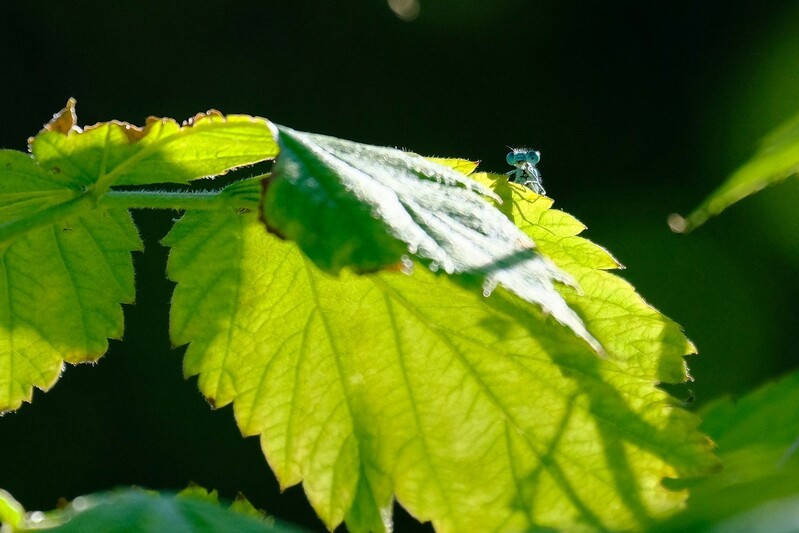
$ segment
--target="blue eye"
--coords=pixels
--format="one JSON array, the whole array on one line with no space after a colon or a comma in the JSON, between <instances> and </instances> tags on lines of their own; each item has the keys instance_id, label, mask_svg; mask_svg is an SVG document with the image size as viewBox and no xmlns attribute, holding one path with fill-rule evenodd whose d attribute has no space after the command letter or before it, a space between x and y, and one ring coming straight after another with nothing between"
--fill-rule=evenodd
<instances>
[{"instance_id":1,"label":"blue eye","mask_svg":"<svg viewBox=\"0 0 799 533\"><path fill-rule=\"evenodd\" d=\"M541 183L541 174L536 165L540 160L540 152L527 148L516 148L507 154L506 159L507 163L515 168L505 174L511 176L507 179L511 182L522 184L536 193L540 195L545 195L546 193Z\"/></svg>"}]
</instances>

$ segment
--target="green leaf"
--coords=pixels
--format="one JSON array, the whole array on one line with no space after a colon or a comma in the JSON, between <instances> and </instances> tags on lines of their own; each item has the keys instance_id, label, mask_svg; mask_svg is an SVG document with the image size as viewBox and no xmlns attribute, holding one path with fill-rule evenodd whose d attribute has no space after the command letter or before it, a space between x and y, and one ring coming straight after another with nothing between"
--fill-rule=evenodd
<instances>
[{"instance_id":1,"label":"green leaf","mask_svg":"<svg viewBox=\"0 0 799 533\"><path fill-rule=\"evenodd\" d=\"M198 116L182 128L170 119L150 120L143 129L114 121L82 129L75 126L74 99L70 102L31 142L32 156L9 150L0 150L0 412L18 408L23 401L31 401L33 387L49 390L61 374L64 361L74 363L97 360L107 349L108 338L121 339L123 332L123 314L119 303L133 303L135 295L130 251L143 249L137 231L127 210L99 208L98 201L109 186L174 181L180 182L220 172L275 156L276 145L265 120L241 116L224 117L216 112Z\"/></svg>"},{"instance_id":2,"label":"green leaf","mask_svg":"<svg viewBox=\"0 0 799 533\"><path fill-rule=\"evenodd\" d=\"M171 333L174 345L189 344L183 365L186 376L198 374L200 390L216 408L231 403L243 435L259 435L266 458L284 488L301 482L314 508L330 529L345 521L351 531L389 530L393 497L421 521L431 520L438 531L505 531L552 527L565 531L637 529L679 509L687 493L663 488L663 477L699 476L718 466L706 438L697 431L698 420L655 386L660 380L685 380L684 354L694 351L677 326L645 303L627 283L603 271L617 264L606 251L577 236L583 227L569 215L549 209L551 201L500 179L494 184L504 206L529 231L553 262L580 281L583 293L560 286L564 299L579 310L608 353L607 359L598 359L582 341L543 315L537 307L499 288L489 299L418 264L411 275L395 271L333 277L319 270L294 244L265 233L256 213L187 212L163 242L171 248L167 275L177 282L171 314Z\"/></svg>"},{"instance_id":3,"label":"green leaf","mask_svg":"<svg viewBox=\"0 0 799 533\"><path fill-rule=\"evenodd\" d=\"M709 530L713 525L713 531L795 531L799 525L799 407L799 371L775 383L769 384L736 401L726 397L711 404L700 413L703 419L702 427L715 441L725 469L718 474L693 483L687 510L659 527L657 531L680 531Z\"/></svg>"},{"instance_id":4,"label":"green leaf","mask_svg":"<svg viewBox=\"0 0 799 533\"><path fill-rule=\"evenodd\" d=\"M15 500L11 494L0 488L0 525L6 525L13 529L18 527L24 520L25 511L21 504Z\"/></svg>"},{"instance_id":5,"label":"green leaf","mask_svg":"<svg viewBox=\"0 0 799 533\"><path fill-rule=\"evenodd\" d=\"M300 533L298 528L280 524L275 524L273 520L221 507L218 503L201 496L179 495L175 497L170 495L162 496L152 492L138 489L129 489L78 497L64 508L55 511L31 513L19 526L19 531L42 530L63 533L100 531L106 533L148 533L157 532L180 533L240 532L253 533Z\"/></svg>"},{"instance_id":6,"label":"green leaf","mask_svg":"<svg viewBox=\"0 0 799 533\"><path fill-rule=\"evenodd\" d=\"M799 114L774 131L764 139L758 152L745 164L735 172L697 208L685 218L675 214L669 217L669 224L673 231L682 233L690 231L701 225L709 218L718 214L731 205L755 193L768 186L778 183L799 172Z\"/></svg>"},{"instance_id":7,"label":"green leaf","mask_svg":"<svg viewBox=\"0 0 799 533\"><path fill-rule=\"evenodd\" d=\"M4 177L0 181L0 225L16 219L24 218L55 205L63 203L77 196L80 191L80 185L77 181L63 178L54 173L46 171L37 165L31 157L21 152L10 150L0 150L0 175Z\"/></svg>"},{"instance_id":8,"label":"green leaf","mask_svg":"<svg viewBox=\"0 0 799 533\"><path fill-rule=\"evenodd\" d=\"M358 272L369 272L415 258L435 271L463 275L469 284L476 278L483 281L483 291L488 295L499 285L536 304L586 341L600 354L603 350L576 313L567 306L554 287L554 282L573 284L572 280L536 251L534 242L491 205L485 198L497 198L490 190L453 169L411 153L277 127L281 154L265 187L263 216L269 230L294 241L324 271L337 273L347 266Z\"/></svg>"},{"instance_id":9,"label":"green leaf","mask_svg":"<svg viewBox=\"0 0 799 533\"><path fill-rule=\"evenodd\" d=\"M22 401L31 401L33 385L47 391L61 375L63 361L74 363L96 360L107 351L108 338L120 339L123 333L123 314L119 303L133 303L135 292L130 251L141 250L141 241L127 211L97 210L31 231L10 243L0 256L0 411L19 408Z\"/></svg>"},{"instance_id":10,"label":"green leaf","mask_svg":"<svg viewBox=\"0 0 799 533\"><path fill-rule=\"evenodd\" d=\"M273 158L277 153L277 145L265 119L244 115L224 115L214 110L198 115L180 125L174 119L150 117L143 128L114 120L81 129L76 126L75 102L72 98L67 105L30 143L30 149L40 166L47 170L66 173L86 186L93 186L100 182L103 187L160 183L185 183L191 180L222 174L234 168Z\"/></svg>"}]
</instances>

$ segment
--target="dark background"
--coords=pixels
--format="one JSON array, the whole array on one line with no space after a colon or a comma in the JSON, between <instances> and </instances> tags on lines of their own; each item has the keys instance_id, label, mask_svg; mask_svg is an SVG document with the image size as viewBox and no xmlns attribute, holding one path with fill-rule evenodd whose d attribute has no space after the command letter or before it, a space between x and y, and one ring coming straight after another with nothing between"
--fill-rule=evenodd
<instances>
[{"instance_id":1,"label":"dark background","mask_svg":"<svg viewBox=\"0 0 799 533\"><path fill-rule=\"evenodd\" d=\"M257 114L292 127L370 143L403 147L422 154L480 159L484 169L505 172L506 145L531 145L543 152L540 168L550 197L589 226L586 236L610 249L628 268L622 272L652 304L684 326L702 354L688 360L696 381L689 386L697 407L724 393L739 394L796 366L799 181L794 179L738 205L689 236L672 235L665 224L668 213L691 210L756 149L758 139L799 109L799 4L792 2L549 2L525 0L421 0L420 16L408 22L394 14L385 0L126 2L4 2L0 10L0 146L17 149L74 95L81 125L115 118L141 124L149 114L183 119L212 107L227 113ZM171 286L165 279L165 250L158 245L175 213L135 213L148 252L136 255L138 304L126 307L126 341L114 343L98 364L69 367L51 393L35 393L34 403L0 419L0 484L30 509L50 509L58 499L129 484L176 490L193 480L232 499L239 490L270 513L315 529L323 529L297 487L281 494L255 439L241 439L229 408L212 411L197 390L196 379L181 378L182 349L170 350L166 329ZM399 516L398 532L411 529L410 518Z\"/></svg>"}]
</instances>

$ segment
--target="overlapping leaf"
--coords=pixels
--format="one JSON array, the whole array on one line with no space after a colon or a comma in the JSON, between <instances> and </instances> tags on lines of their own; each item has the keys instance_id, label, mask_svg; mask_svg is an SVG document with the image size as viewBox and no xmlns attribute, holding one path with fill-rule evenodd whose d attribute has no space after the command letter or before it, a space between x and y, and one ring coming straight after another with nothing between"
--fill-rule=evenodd
<instances>
[{"instance_id":1,"label":"overlapping leaf","mask_svg":"<svg viewBox=\"0 0 799 533\"><path fill-rule=\"evenodd\" d=\"M393 497L421 520L431 520L439 531L498 531L553 527L565 531L621 530L640 527L680 507L686 493L665 490L662 478L699 475L717 466L705 438L696 430L697 421L654 386L660 380L680 381L686 377L682 356L694 350L676 325L645 304L627 283L603 271L617 264L604 250L577 236L583 227L569 215L548 209L551 202L500 179L494 185L507 210L557 265L580 281L582 294L563 286L563 296L581 315L607 351L607 360L596 357L587 346L526 301L500 289L488 298L418 264L411 276L394 270L359 276L344 272L336 279L322 272L292 244L265 233L255 213L187 212L164 242L172 247L167 274L177 282L170 327L175 345L190 343L185 358L185 375L199 374L200 389L216 407L231 403L244 435L260 435L265 456L284 487L301 482L313 506L331 529L345 519L351 531L387 530Z\"/></svg>"},{"instance_id":2,"label":"overlapping leaf","mask_svg":"<svg viewBox=\"0 0 799 533\"><path fill-rule=\"evenodd\" d=\"M264 194L263 217L270 230L294 241L323 270L336 273L346 266L357 272L370 272L400 262L403 257L415 258L432 268L483 280L483 290L489 294L498 284L530 302L537 304L601 353L602 349L574 311L567 306L552 282L574 283L536 251L534 242L497 211L485 198L495 197L491 191L452 169L414 154L390 148L373 146L279 127L277 136L281 151Z\"/></svg>"},{"instance_id":3,"label":"overlapping leaf","mask_svg":"<svg viewBox=\"0 0 799 533\"><path fill-rule=\"evenodd\" d=\"M759 151L745 164L734 173L696 209L688 216L684 218L673 214L668 220L673 231L688 232L702 224L710 217L718 214L731 205L770 185L775 184L799 172L799 116L796 116L771 133L763 142Z\"/></svg>"},{"instance_id":4,"label":"overlapping leaf","mask_svg":"<svg viewBox=\"0 0 799 533\"><path fill-rule=\"evenodd\" d=\"M0 151L0 229L6 240L0 242L0 412L18 408L22 402L31 400L33 386L48 390L58 378L64 362L94 361L107 350L107 338L122 338L123 318L120 303L134 302L133 269L129 252L142 249L137 231L126 211L97 208L97 199L108 186L161 181L182 182L274 156L276 147L264 120L238 116L226 117L214 113L201 116L182 128L170 120L152 120L142 129L114 121L82 130L75 126L74 100L31 142L32 156L12 151Z\"/></svg>"}]
</instances>

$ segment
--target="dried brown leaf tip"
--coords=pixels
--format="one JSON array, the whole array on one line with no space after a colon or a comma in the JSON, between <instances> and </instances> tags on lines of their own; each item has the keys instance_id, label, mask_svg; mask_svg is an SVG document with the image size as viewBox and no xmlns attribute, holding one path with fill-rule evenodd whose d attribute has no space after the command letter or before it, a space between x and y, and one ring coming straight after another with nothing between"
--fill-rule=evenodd
<instances>
[{"instance_id":1,"label":"dried brown leaf tip","mask_svg":"<svg viewBox=\"0 0 799 533\"><path fill-rule=\"evenodd\" d=\"M75 108L76 104L76 100L70 97L64 109L53 115L52 120L43 126L43 130L66 134L71 131L79 131L79 129L76 125L77 119Z\"/></svg>"},{"instance_id":2,"label":"dried brown leaf tip","mask_svg":"<svg viewBox=\"0 0 799 533\"><path fill-rule=\"evenodd\" d=\"M69 98L65 108L54 114L52 119L48 123L44 124L40 133L47 132L54 132L66 135L71 131L78 132L82 130L76 125L77 119L75 108L77 101L73 98ZM30 148L35 138L33 136L28 138L28 147Z\"/></svg>"},{"instance_id":3,"label":"dried brown leaf tip","mask_svg":"<svg viewBox=\"0 0 799 533\"><path fill-rule=\"evenodd\" d=\"M171 133L175 133L184 128L190 128L212 124L226 123L229 119L219 111L212 109L204 113L199 113L180 124L175 119L151 116L146 119L144 126L138 126L123 121L113 120L106 122L101 122L81 128L77 126L76 103L75 98L70 98L65 108L54 115L52 120L44 126L40 133L55 133L66 135L71 132L82 133L87 133L104 128L111 128L122 133L128 142L132 144L139 142L154 130ZM263 121L267 120L245 115L234 115L235 118L247 117L251 122ZM32 137L28 139L29 147L36 138Z\"/></svg>"}]
</instances>

